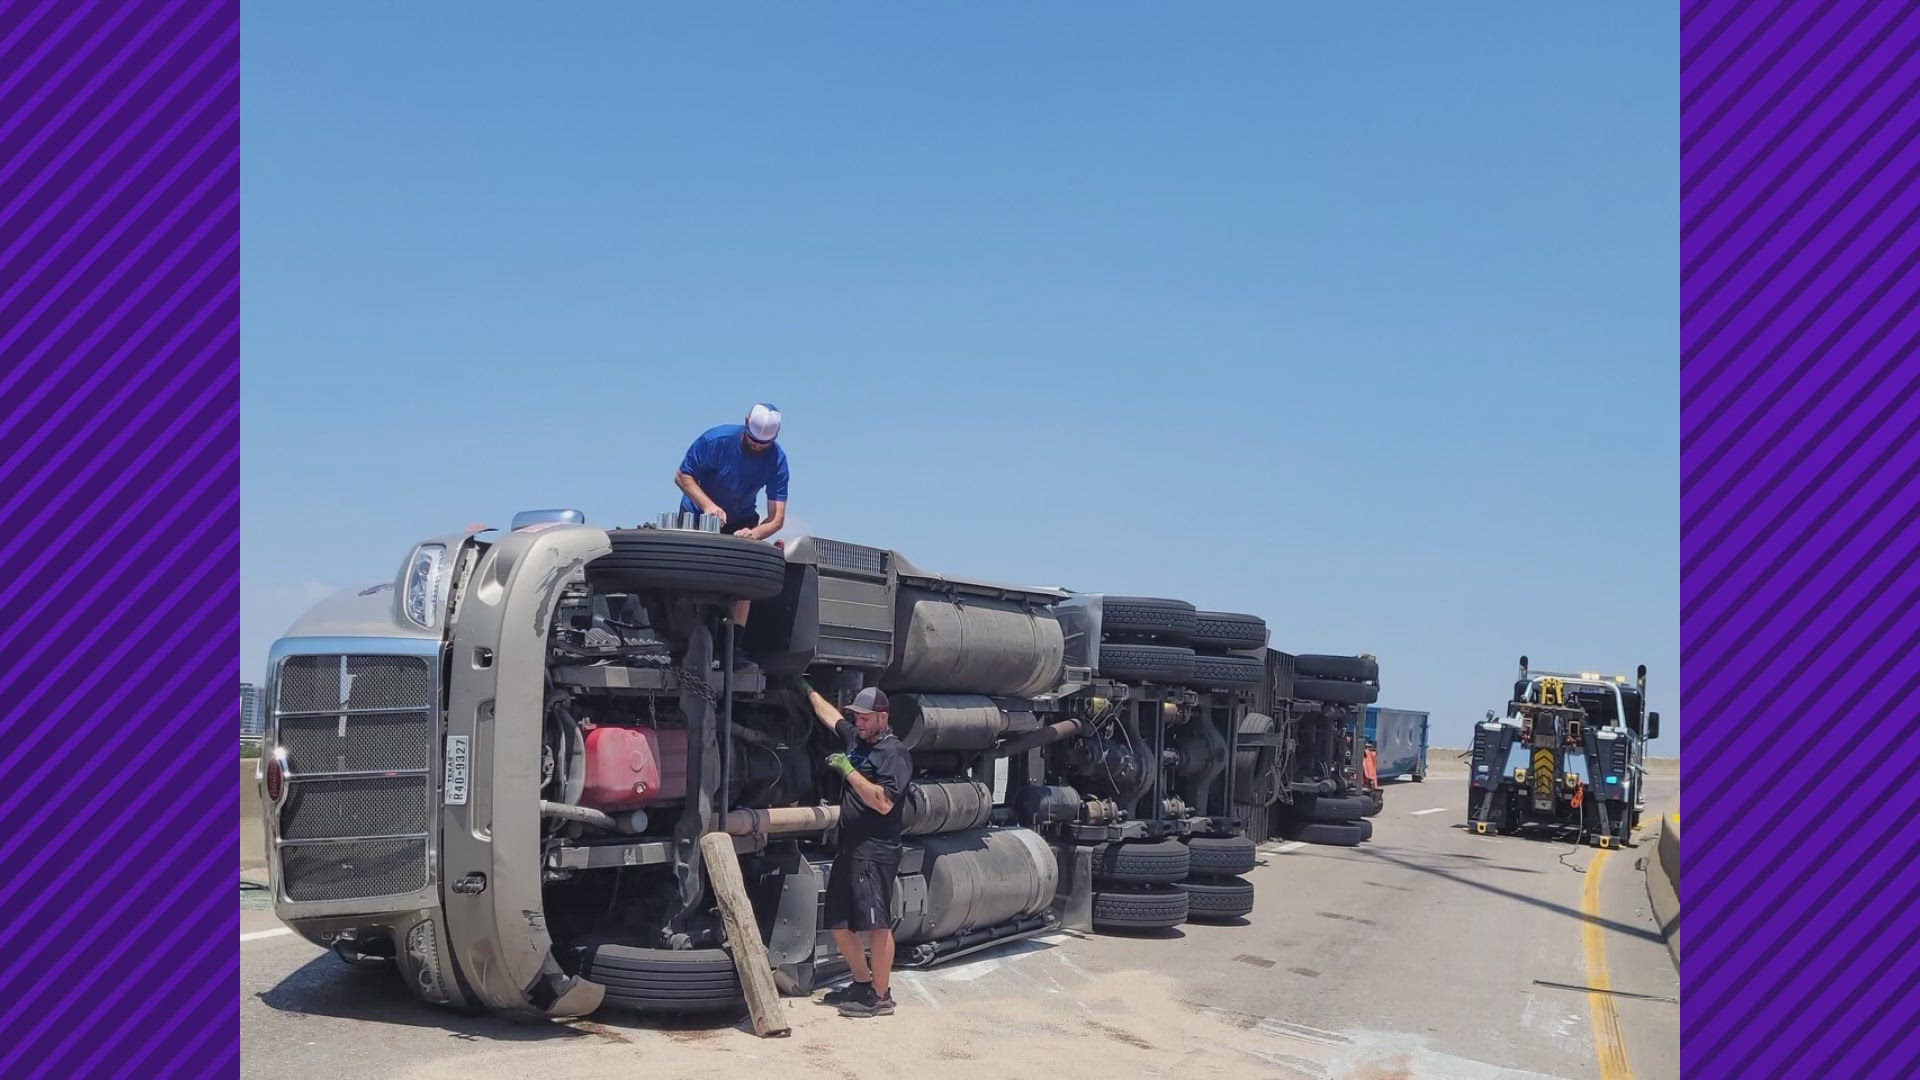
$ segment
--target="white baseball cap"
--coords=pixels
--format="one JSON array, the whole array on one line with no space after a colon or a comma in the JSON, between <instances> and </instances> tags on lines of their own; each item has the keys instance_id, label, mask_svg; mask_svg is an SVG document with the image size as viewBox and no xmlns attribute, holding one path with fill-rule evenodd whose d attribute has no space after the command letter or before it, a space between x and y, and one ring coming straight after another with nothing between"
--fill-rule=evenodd
<instances>
[{"instance_id":1,"label":"white baseball cap","mask_svg":"<svg viewBox=\"0 0 1920 1080\"><path fill-rule=\"evenodd\" d=\"M755 403L747 415L745 425L748 435L757 442L766 443L773 442L778 436L781 426L781 414L775 406L769 403Z\"/></svg>"}]
</instances>

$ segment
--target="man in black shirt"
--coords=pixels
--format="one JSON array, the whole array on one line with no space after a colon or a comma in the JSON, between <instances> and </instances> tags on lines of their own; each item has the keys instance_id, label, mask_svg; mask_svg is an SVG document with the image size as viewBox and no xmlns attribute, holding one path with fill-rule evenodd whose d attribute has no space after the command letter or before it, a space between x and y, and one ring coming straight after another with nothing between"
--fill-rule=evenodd
<instances>
[{"instance_id":1,"label":"man in black shirt","mask_svg":"<svg viewBox=\"0 0 1920 1080\"><path fill-rule=\"evenodd\" d=\"M901 850L901 837L907 789L912 770L910 754L889 727L887 694L873 686L860 690L847 710L850 720L808 685L805 689L816 716L846 747L826 760L845 780L839 827L839 846L828 880L824 900L825 919L855 980L849 987L826 996L845 1016L891 1015L890 970L895 951L891 909Z\"/></svg>"}]
</instances>

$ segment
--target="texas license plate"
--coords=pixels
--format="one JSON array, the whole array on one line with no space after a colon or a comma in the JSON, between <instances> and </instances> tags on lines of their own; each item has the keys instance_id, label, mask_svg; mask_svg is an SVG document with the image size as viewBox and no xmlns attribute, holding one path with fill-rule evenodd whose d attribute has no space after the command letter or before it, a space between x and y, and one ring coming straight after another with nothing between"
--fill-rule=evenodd
<instances>
[{"instance_id":1,"label":"texas license plate","mask_svg":"<svg viewBox=\"0 0 1920 1080\"><path fill-rule=\"evenodd\" d=\"M468 800L469 754L469 737L464 735L450 735L447 739L444 775L444 804L449 805L465 805Z\"/></svg>"}]
</instances>

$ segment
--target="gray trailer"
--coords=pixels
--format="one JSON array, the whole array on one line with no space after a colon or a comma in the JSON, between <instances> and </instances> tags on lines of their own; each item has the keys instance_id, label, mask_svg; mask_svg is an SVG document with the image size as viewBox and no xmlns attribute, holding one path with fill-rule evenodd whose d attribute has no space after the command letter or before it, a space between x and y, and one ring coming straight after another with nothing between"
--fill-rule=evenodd
<instances>
[{"instance_id":1,"label":"gray trailer","mask_svg":"<svg viewBox=\"0 0 1920 1080\"><path fill-rule=\"evenodd\" d=\"M448 1005L544 1015L582 1015L605 1005L673 1011L737 1008L741 991L701 863L701 836L720 831L732 836L779 986L804 994L841 968L818 914L834 844L839 778L821 763L828 749L789 680L800 673L838 702L869 684L888 689L894 726L915 757L895 920L902 965L930 964L1052 928L1142 929L1246 913L1254 851L1237 808L1275 793L1271 732L1254 707L1271 696L1265 625L1256 616L1199 612L1179 600L1073 593L934 574L887 550L810 537L786 549L691 528L599 529L569 512L536 515L505 534L461 533L416 544L392 581L321 602L273 646L268 677L268 730L260 777L276 914L298 933L355 963L392 963L421 998ZM748 628L738 635L724 614L739 597L755 602Z\"/></svg>"}]
</instances>

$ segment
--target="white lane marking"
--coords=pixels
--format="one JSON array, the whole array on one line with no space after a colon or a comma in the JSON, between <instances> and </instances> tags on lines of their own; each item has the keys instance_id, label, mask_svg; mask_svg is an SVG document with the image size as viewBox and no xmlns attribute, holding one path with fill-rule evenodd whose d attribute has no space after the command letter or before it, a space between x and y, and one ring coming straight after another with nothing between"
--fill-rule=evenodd
<instances>
[{"instance_id":1,"label":"white lane marking","mask_svg":"<svg viewBox=\"0 0 1920 1080\"><path fill-rule=\"evenodd\" d=\"M281 927L278 928L242 934L238 937L241 942L245 942L283 935L289 935L295 932L289 928Z\"/></svg>"},{"instance_id":2,"label":"white lane marking","mask_svg":"<svg viewBox=\"0 0 1920 1080\"><path fill-rule=\"evenodd\" d=\"M939 973L938 978L944 981L973 981L1016 961L1040 952L1051 951L1049 947L1026 941L1015 943L1005 952L998 955L989 955L957 965L952 969Z\"/></svg>"},{"instance_id":3,"label":"white lane marking","mask_svg":"<svg viewBox=\"0 0 1920 1080\"><path fill-rule=\"evenodd\" d=\"M1060 964L1084 978L1090 977L1085 970L1068 958L1064 949L1053 949L1048 951Z\"/></svg>"},{"instance_id":4,"label":"white lane marking","mask_svg":"<svg viewBox=\"0 0 1920 1080\"><path fill-rule=\"evenodd\" d=\"M1278 854L1285 853L1300 849L1309 846L1303 841L1290 841L1269 849L1266 849L1271 853Z\"/></svg>"},{"instance_id":5,"label":"white lane marking","mask_svg":"<svg viewBox=\"0 0 1920 1080\"><path fill-rule=\"evenodd\" d=\"M897 972L892 975L892 982L899 984L903 984L918 993L928 1004L937 1009L944 1008L936 997L923 985L917 972Z\"/></svg>"},{"instance_id":6,"label":"white lane marking","mask_svg":"<svg viewBox=\"0 0 1920 1080\"><path fill-rule=\"evenodd\" d=\"M1017 981L1022 980L1050 993L1059 994L1063 992L1056 983L1050 987L1041 985L1039 980L1022 968L1016 968L1008 967L1007 975Z\"/></svg>"},{"instance_id":7,"label":"white lane marking","mask_svg":"<svg viewBox=\"0 0 1920 1080\"><path fill-rule=\"evenodd\" d=\"M1417 816L1435 813L1445 812L1449 808L1445 807L1435 807L1411 812L1409 816Z\"/></svg>"}]
</instances>

